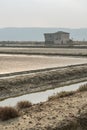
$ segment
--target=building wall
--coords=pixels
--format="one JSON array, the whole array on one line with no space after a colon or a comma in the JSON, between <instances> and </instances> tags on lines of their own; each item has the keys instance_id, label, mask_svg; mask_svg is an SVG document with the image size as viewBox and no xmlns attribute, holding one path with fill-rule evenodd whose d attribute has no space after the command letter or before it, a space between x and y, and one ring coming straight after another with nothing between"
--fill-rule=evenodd
<instances>
[{"instance_id":1,"label":"building wall","mask_svg":"<svg viewBox=\"0 0 87 130\"><path fill-rule=\"evenodd\" d=\"M55 33L51 34L47 34L43 35L45 36L45 43L48 44L67 44L69 40L69 34L67 33Z\"/></svg>"},{"instance_id":2,"label":"building wall","mask_svg":"<svg viewBox=\"0 0 87 130\"><path fill-rule=\"evenodd\" d=\"M44 34L45 38L45 43L48 44L53 44L54 40L54 38L53 34Z\"/></svg>"},{"instance_id":3,"label":"building wall","mask_svg":"<svg viewBox=\"0 0 87 130\"><path fill-rule=\"evenodd\" d=\"M69 34L65 33L67 34L61 34L61 43L63 44L67 44L67 43L69 40Z\"/></svg>"}]
</instances>

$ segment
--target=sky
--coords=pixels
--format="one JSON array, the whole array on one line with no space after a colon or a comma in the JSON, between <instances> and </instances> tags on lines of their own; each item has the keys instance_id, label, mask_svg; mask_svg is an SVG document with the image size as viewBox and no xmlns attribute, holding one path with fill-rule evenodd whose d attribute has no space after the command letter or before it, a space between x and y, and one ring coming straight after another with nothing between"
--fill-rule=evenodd
<instances>
[{"instance_id":1,"label":"sky","mask_svg":"<svg viewBox=\"0 0 87 130\"><path fill-rule=\"evenodd\" d=\"M87 0L0 0L0 28L7 27L51 27L68 28L87 28Z\"/></svg>"}]
</instances>

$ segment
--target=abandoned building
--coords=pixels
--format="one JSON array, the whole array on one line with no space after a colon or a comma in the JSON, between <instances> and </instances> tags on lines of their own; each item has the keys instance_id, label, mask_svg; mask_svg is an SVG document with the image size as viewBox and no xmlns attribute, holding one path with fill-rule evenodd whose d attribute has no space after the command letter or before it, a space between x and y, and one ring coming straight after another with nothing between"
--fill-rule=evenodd
<instances>
[{"instance_id":1,"label":"abandoned building","mask_svg":"<svg viewBox=\"0 0 87 130\"><path fill-rule=\"evenodd\" d=\"M54 45L59 45L68 44L70 40L69 36L70 38L70 34L66 32L60 31L59 32L53 33L46 33L44 34L45 40L45 44L49 45L47 44Z\"/></svg>"}]
</instances>

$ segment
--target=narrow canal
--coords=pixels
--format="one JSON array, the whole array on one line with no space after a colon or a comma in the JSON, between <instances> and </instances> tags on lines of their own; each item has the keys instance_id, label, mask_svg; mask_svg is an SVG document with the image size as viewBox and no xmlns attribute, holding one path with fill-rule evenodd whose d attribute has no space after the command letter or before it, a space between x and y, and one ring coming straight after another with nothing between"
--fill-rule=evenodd
<instances>
[{"instance_id":1,"label":"narrow canal","mask_svg":"<svg viewBox=\"0 0 87 130\"><path fill-rule=\"evenodd\" d=\"M70 85L62 87L57 88L44 91L35 93L28 94L16 97L12 98L9 98L4 100L0 102L0 106L14 106L18 103L17 102L25 100L29 101L34 104L35 104L46 101L47 100L49 99L47 98L57 93L64 91L72 91L76 90L82 85L86 84L87 82L87 81L85 82L83 82Z\"/></svg>"}]
</instances>

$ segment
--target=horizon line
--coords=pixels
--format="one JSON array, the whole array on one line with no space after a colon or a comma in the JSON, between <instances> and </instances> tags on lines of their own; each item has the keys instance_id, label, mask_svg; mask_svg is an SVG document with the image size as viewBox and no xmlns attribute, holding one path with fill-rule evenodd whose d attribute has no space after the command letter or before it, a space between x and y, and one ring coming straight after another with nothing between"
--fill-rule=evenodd
<instances>
[{"instance_id":1,"label":"horizon line","mask_svg":"<svg viewBox=\"0 0 87 130\"><path fill-rule=\"evenodd\" d=\"M23 28L37 28L35 29L40 28L44 28L42 29L46 28L50 28L61 29L87 29L87 27L0 27L0 29L4 29L15 28L13 29L18 28L16 29L20 28L18 29Z\"/></svg>"}]
</instances>

